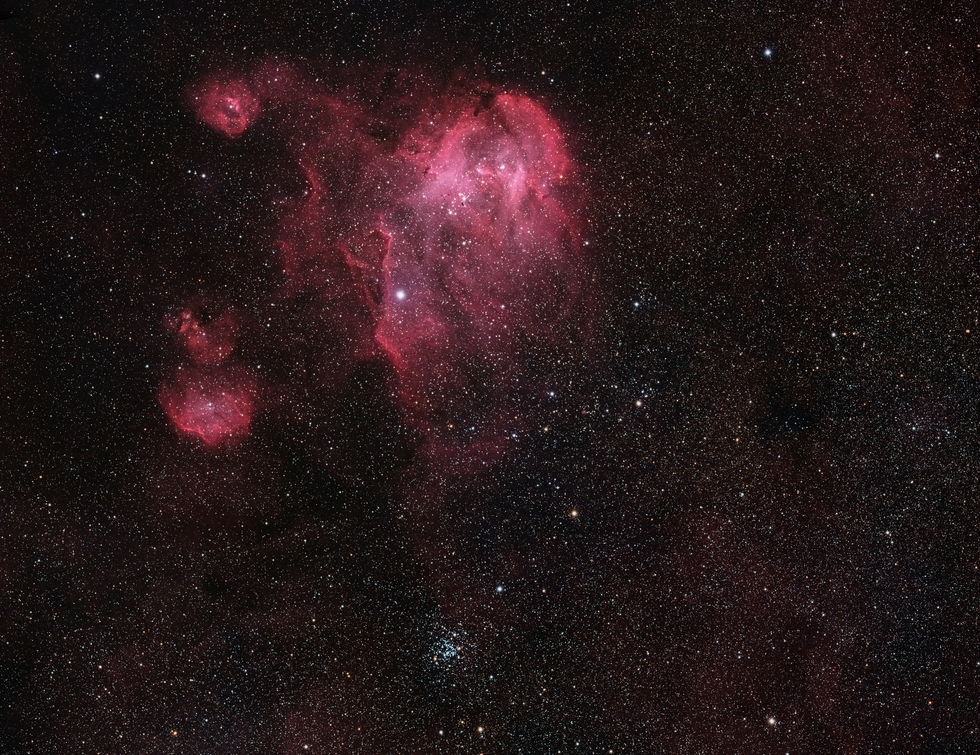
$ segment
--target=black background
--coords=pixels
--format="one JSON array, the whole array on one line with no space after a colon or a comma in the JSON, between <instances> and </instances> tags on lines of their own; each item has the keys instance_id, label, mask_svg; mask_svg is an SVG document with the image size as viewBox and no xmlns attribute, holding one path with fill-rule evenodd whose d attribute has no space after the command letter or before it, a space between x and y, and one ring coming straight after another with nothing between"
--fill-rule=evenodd
<instances>
[{"instance_id":1,"label":"black background","mask_svg":"<svg viewBox=\"0 0 980 755\"><path fill-rule=\"evenodd\" d=\"M0 753L972 753L980 751L978 387L978 18L971 3L570 3L177 3L4 3L0 25L0 307ZM414 444L390 398L383 367L364 366L329 412L297 395L295 418L260 417L248 441L216 454L175 437L155 398L171 352L162 317L204 287L244 306L274 290L275 200L296 190L295 167L262 129L233 142L215 137L184 106L188 83L211 69L252 64L272 56L353 71L420 65L445 76L461 66L540 98L565 127L589 196L590 272L596 282L594 346L562 367L556 397L542 406L549 432L534 427L501 466L470 480L448 480L447 504L428 514L403 504ZM269 366L288 378L295 365Z\"/></svg>"}]
</instances>

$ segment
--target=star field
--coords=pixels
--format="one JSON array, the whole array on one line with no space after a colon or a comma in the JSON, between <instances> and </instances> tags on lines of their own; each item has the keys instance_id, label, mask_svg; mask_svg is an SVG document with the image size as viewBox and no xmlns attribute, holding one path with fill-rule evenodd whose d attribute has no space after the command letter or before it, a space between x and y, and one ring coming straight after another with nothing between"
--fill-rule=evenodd
<instances>
[{"instance_id":1,"label":"star field","mask_svg":"<svg viewBox=\"0 0 980 755\"><path fill-rule=\"evenodd\" d=\"M166 3L0 3L0 307L0 755L467 753L474 755L980 753L980 262L978 258L980 20L971 4L607 3Z\"/></svg>"}]
</instances>

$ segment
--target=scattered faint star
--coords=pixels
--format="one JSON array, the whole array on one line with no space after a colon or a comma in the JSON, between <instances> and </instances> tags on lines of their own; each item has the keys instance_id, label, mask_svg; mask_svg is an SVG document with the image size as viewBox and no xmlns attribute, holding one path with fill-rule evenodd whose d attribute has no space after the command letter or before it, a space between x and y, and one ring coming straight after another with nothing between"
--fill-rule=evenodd
<instances>
[{"instance_id":1,"label":"scattered faint star","mask_svg":"<svg viewBox=\"0 0 980 755\"><path fill-rule=\"evenodd\" d=\"M138 18L124 2L81 16L67 2L9 21L29 42L6 51L17 95L3 98L6 196L9 308L0 371L4 387L2 570L17 590L0 590L6 657L5 743L53 753L77 731L81 751L110 752L156 737L184 752L230 747L314 755L324 750L621 753L660 751L837 753L921 741L937 752L975 752L975 698L978 628L963 617L980 561L965 549L980 523L972 474L980 399L975 224L979 183L969 142L980 126L960 72L980 48L964 31L965 15L922 25L915 13L834 13L802 6L789 15L733 4L721 15L678 13L666 29L657 7L597 9L566 0L566 10L493 4L444 24L439 4L355 3L343 12L237 3L208 14ZM446 71L460 55L483 64ZM174 705L147 705L163 688Z\"/></svg>"}]
</instances>

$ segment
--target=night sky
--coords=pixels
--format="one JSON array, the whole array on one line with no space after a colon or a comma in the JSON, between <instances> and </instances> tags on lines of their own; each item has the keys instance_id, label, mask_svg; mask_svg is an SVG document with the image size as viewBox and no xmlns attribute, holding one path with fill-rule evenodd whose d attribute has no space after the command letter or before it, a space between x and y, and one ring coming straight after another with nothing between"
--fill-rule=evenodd
<instances>
[{"instance_id":1,"label":"night sky","mask_svg":"<svg viewBox=\"0 0 980 755\"><path fill-rule=\"evenodd\" d=\"M973 3L511 2L147 3L2 2L0 19L0 755L265 755L465 753L470 755L980 753L980 16Z\"/></svg>"}]
</instances>

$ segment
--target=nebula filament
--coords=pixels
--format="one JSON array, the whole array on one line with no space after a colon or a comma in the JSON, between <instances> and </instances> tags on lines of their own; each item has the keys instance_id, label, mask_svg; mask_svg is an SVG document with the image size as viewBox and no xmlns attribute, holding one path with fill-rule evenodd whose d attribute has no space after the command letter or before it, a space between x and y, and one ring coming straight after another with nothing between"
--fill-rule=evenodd
<instances>
[{"instance_id":1,"label":"nebula filament","mask_svg":"<svg viewBox=\"0 0 980 755\"><path fill-rule=\"evenodd\" d=\"M528 363L578 348L575 335L588 315L582 248L580 176L558 123L537 100L518 91L500 90L480 81L436 87L422 76L399 75L381 95L362 82L333 92L284 65L259 65L251 78L213 75L190 90L200 120L232 139L244 133L261 112L268 112L306 180L307 189L282 216L277 242L286 290L316 290L321 306L314 316L329 319L345 341L340 362L373 356L388 361L397 379L396 395L406 423L418 432L426 456L474 469L494 464L527 421L519 399L536 388ZM230 387L211 374L189 372L167 394L186 396L182 401L162 399L177 429L208 442L245 433L254 405L244 384ZM235 342L235 321L216 321L208 331L189 318L180 327L180 338L199 370L222 363Z\"/></svg>"}]
</instances>

